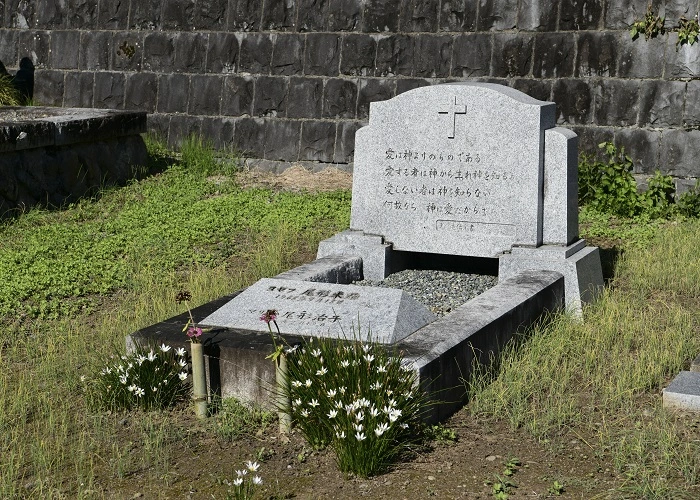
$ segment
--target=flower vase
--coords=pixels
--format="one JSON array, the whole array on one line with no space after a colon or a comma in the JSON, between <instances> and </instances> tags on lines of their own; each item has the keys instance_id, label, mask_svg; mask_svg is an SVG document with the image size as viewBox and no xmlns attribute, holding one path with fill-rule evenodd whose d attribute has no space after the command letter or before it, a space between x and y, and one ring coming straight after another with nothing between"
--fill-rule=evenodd
<instances>
[{"instance_id":1,"label":"flower vase","mask_svg":"<svg viewBox=\"0 0 700 500\"><path fill-rule=\"evenodd\" d=\"M276 369L277 399L277 403L279 426L280 433L285 434L289 433L291 429L291 406L289 398L288 379L287 358L284 353L280 353L275 362Z\"/></svg>"},{"instance_id":2,"label":"flower vase","mask_svg":"<svg viewBox=\"0 0 700 500\"><path fill-rule=\"evenodd\" d=\"M204 365L203 344L191 342L190 345L191 349L192 369L193 399L195 407L195 412L198 418L207 418L207 398L206 377Z\"/></svg>"}]
</instances>

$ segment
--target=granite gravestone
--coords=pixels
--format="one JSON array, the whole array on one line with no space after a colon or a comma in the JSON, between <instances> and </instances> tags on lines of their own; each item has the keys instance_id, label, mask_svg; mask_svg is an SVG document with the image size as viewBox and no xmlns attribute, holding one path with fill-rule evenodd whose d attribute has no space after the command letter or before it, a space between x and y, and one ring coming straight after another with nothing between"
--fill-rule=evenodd
<instances>
[{"instance_id":1,"label":"granite gravestone","mask_svg":"<svg viewBox=\"0 0 700 500\"><path fill-rule=\"evenodd\" d=\"M374 341L385 343L393 343L403 339L418 329L435 320L435 316L424 306L402 291L395 289L303 281L297 280L267 278L260 280L203 320L202 324L264 332L268 332L268 326L260 317L269 309L276 310L281 332L319 337L344 338L352 339L357 336L363 340L368 333Z\"/></svg>"},{"instance_id":2,"label":"granite gravestone","mask_svg":"<svg viewBox=\"0 0 700 500\"><path fill-rule=\"evenodd\" d=\"M555 270L565 275L568 305L580 311L580 301L592 298L603 282L598 252L578 238L577 186L577 136L569 130L555 127L555 104L536 100L514 89L494 84L453 83L415 89L387 101L371 103L369 125L357 131L353 177L353 193L350 229L323 242L319 245L318 258L336 254L362 256L364 277L383 280L392 270L392 252L399 251L451 255L500 258L499 279L512 276L523 270Z\"/></svg>"}]
</instances>

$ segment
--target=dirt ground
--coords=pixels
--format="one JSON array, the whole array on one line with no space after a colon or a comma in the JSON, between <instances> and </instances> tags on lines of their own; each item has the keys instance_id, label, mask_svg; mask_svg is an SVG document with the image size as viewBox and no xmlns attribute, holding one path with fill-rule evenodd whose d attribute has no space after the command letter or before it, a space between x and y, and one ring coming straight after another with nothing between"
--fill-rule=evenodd
<instances>
[{"instance_id":1,"label":"dirt ground","mask_svg":"<svg viewBox=\"0 0 700 500\"><path fill-rule=\"evenodd\" d=\"M330 167L316 173L310 171L299 165L293 165L278 175L256 170L243 170L237 173L236 180L243 187L265 187L277 190L302 191L316 192L321 191L330 191L340 189L352 189L352 175L334 167Z\"/></svg>"}]
</instances>

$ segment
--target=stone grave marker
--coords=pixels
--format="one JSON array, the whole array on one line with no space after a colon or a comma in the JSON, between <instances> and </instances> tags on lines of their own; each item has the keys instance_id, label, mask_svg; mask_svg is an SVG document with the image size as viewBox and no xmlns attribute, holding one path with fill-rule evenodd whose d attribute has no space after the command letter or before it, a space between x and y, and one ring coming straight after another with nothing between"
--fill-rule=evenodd
<instances>
[{"instance_id":1,"label":"stone grave marker","mask_svg":"<svg viewBox=\"0 0 700 500\"><path fill-rule=\"evenodd\" d=\"M267 278L258 281L202 321L203 325L237 328L269 333L268 325L259 318L269 309L277 310L277 321L282 333L332 338L365 339L370 332L372 340L383 343L393 343L403 339L418 329L435 320L435 316L425 307L401 290L384 288L324 283L296 280Z\"/></svg>"},{"instance_id":2,"label":"stone grave marker","mask_svg":"<svg viewBox=\"0 0 700 500\"><path fill-rule=\"evenodd\" d=\"M578 237L577 180L577 136L569 130L555 127L555 104L537 100L519 91L499 85L483 83L452 83L414 89L384 102L371 102L369 124L356 133L353 191L350 229L321 243L317 256L356 255L362 257L364 278L383 279L392 271L393 252L400 251L465 256L499 258L499 279L512 276L523 270L554 270L566 275L567 304L579 311L581 298L590 299L602 284L599 253Z\"/></svg>"}]
</instances>

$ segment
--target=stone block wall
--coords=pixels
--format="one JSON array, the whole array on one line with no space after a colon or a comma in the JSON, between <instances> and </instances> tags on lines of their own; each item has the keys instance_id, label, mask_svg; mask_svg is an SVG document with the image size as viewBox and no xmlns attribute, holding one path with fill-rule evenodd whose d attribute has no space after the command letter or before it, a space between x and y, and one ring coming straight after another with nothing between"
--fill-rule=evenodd
<instances>
[{"instance_id":1,"label":"stone block wall","mask_svg":"<svg viewBox=\"0 0 700 500\"><path fill-rule=\"evenodd\" d=\"M295 161L347 165L352 163L355 131L367 121L369 102L386 99L419 86L451 81L483 81L510 85L535 97L558 103L557 122L580 134L582 151L596 152L595 144L609 139L624 147L636 163L637 174L649 174L658 168L690 183L700 172L700 45L677 47L674 32L649 40L632 40L627 29L634 20L643 18L649 0L122 0L7 0L0 14L0 59L12 70L25 55L32 58L36 67L35 99L45 105L145 110L149 113L149 129L163 134L173 146L189 133L198 132L212 139L217 147L233 147L273 168L277 162ZM654 0L653 5L672 28L681 16L692 17L699 11L700 1Z\"/></svg>"}]
</instances>

